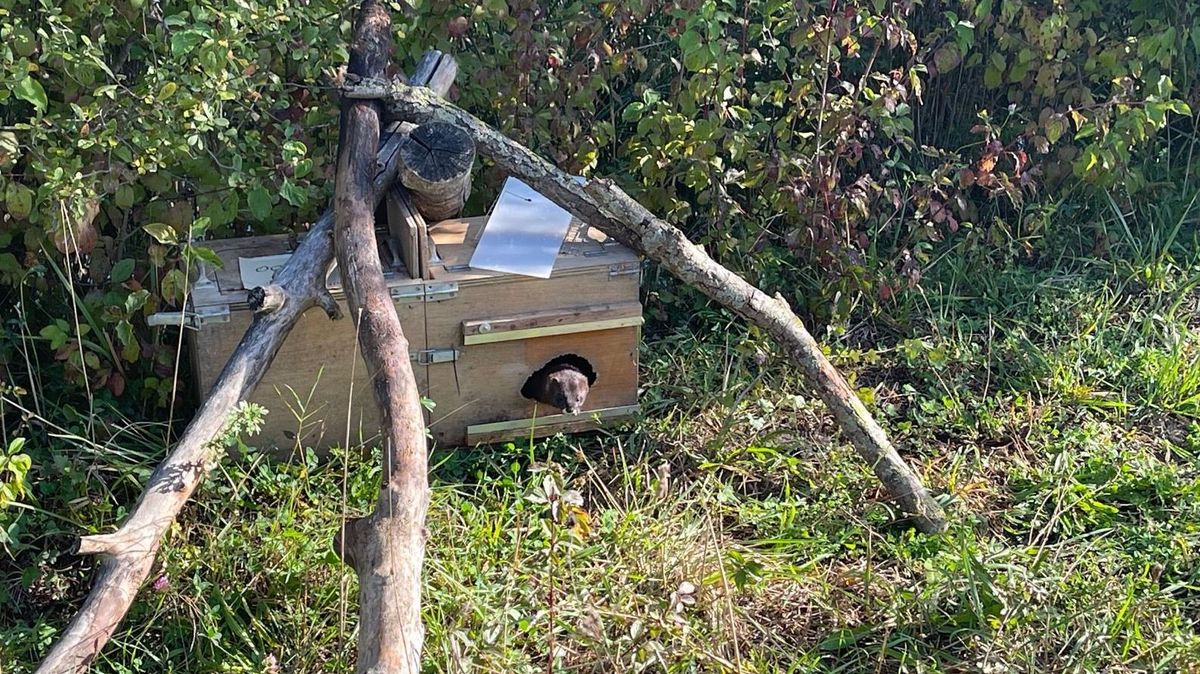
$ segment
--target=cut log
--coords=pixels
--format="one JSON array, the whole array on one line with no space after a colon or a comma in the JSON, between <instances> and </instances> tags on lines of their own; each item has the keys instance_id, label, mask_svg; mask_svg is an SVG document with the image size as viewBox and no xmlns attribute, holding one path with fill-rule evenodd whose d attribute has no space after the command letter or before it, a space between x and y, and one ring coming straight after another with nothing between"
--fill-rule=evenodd
<instances>
[{"instance_id":1,"label":"cut log","mask_svg":"<svg viewBox=\"0 0 1200 674\"><path fill-rule=\"evenodd\" d=\"M462 109L423 90L399 83L381 88L373 85L346 93L349 98L382 98L394 118L423 126L439 122L456 125L470 134L480 150L504 170L525 182L585 222L659 263L666 270L767 332L785 348L813 388L830 409L844 434L920 530L929 534L943 531L946 526L945 514L915 472L905 463L880 427L781 296L772 297L716 262L677 228L655 216L609 181L594 180L581 184L561 170Z\"/></svg>"},{"instance_id":2,"label":"cut log","mask_svg":"<svg viewBox=\"0 0 1200 674\"><path fill-rule=\"evenodd\" d=\"M382 112L378 102L346 99L342 104L339 146L335 182L334 233L336 254L345 292L380 413L385 464L379 498L371 515L345 523L334 545L340 557L354 569L359 579L358 673L419 674L424 633L421 617L421 572L425 547L424 525L429 499L426 437L423 410L409 355L409 348L377 252L374 230L374 150L379 140ZM368 78L382 77L391 53L391 21L388 13L377 0L364 0L359 10L350 55L349 73Z\"/></svg>"},{"instance_id":3,"label":"cut log","mask_svg":"<svg viewBox=\"0 0 1200 674\"><path fill-rule=\"evenodd\" d=\"M411 132L407 141L401 149L400 181L411 193L413 204L425 219L436 221L452 218L460 212L470 194L471 174L475 156L474 142L467 133L454 125L434 123L421 126Z\"/></svg>"},{"instance_id":4,"label":"cut log","mask_svg":"<svg viewBox=\"0 0 1200 674\"><path fill-rule=\"evenodd\" d=\"M333 212L329 209L316 222L271 284L254 297L260 310L174 449L153 473L130 516L115 533L81 537L76 552L101 556L101 563L88 598L37 670L38 674L66 674L86 671L123 619L149 573L162 538L190 496L217 463L224 448L214 441L225 427L236 404L249 397L284 340L304 312L318 304L334 317L338 307L325 286L325 277L333 257ZM398 173L398 150L404 136L398 126L382 143L374 159L376 165L371 200L377 204ZM444 73L457 71L452 59L439 53L435 70L427 70L421 79L412 77L413 84L438 81L437 94L446 94L451 80Z\"/></svg>"}]
</instances>

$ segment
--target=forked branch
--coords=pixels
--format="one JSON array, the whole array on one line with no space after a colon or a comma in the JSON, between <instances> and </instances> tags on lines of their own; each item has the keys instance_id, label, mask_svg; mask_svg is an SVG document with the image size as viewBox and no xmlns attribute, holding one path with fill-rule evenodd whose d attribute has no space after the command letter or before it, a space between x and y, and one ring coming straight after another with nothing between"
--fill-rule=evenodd
<instances>
[{"instance_id":1,"label":"forked branch","mask_svg":"<svg viewBox=\"0 0 1200 674\"><path fill-rule=\"evenodd\" d=\"M335 193L335 249L347 299L380 412L384 443L384 470L379 499L371 515L346 523L334 547L358 575L360 612L357 671L396 674L419 674L424 633L421 617L421 575L425 546L424 524L429 500L426 439L423 413L406 339L379 260L375 236L374 150L378 142L383 111L376 101L345 99L342 106ZM359 10L350 57L349 74L365 77L381 77L391 53L391 25L388 13L376 0L364 0Z\"/></svg>"},{"instance_id":2,"label":"forked branch","mask_svg":"<svg viewBox=\"0 0 1200 674\"><path fill-rule=\"evenodd\" d=\"M82 538L77 548L80 554L97 554L102 560L91 591L65 632L36 671L40 674L61 674L85 671L103 648L131 606L151 570L161 539L189 498L222 455L223 449L217 442L237 403L249 397L299 317L315 304L332 316L339 311L325 284L326 273L333 258L333 209L326 211L305 236L285 266L277 273L274 284L257 297L260 309L175 448L152 475L131 515L116 532ZM389 133L375 152L368 148L373 175L369 200L375 206L397 176L399 147L407 130L402 128ZM457 69L451 58L438 52L429 52L412 77L413 83L432 83L438 95L447 93Z\"/></svg>"}]
</instances>

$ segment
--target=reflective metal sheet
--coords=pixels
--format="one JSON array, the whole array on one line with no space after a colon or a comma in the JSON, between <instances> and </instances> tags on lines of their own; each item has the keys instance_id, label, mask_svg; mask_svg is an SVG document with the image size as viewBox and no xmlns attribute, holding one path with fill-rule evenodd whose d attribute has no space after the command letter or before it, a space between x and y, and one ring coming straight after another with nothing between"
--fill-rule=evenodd
<instances>
[{"instance_id":1,"label":"reflective metal sheet","mask_svg":"<svg viewBox=\"0 0 1200 674\"><path fill-rule=\"evenodd\" d=\"M470 267L540 278L549 278L572 219L571 214L515 177L508 177L502 189L470 261Z\"/></svg>"}]
</instances>

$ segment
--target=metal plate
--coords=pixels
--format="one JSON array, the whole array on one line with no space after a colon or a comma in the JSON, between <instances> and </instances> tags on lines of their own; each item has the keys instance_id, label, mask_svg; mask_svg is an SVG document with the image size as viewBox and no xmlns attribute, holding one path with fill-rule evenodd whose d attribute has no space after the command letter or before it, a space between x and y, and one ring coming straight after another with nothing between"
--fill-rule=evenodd
<instances>
[{"instance_id":1,"label":"metal plate","mask_svg":"<svg viewBox=\"0 0 1200 674\"><path fill-rule=\"evenodd\" d=\"M470 262L472 268L543 278L550 277L572 219L571 214L521 181L511 176L506 180Z\"/></svg>"}]
</instances>

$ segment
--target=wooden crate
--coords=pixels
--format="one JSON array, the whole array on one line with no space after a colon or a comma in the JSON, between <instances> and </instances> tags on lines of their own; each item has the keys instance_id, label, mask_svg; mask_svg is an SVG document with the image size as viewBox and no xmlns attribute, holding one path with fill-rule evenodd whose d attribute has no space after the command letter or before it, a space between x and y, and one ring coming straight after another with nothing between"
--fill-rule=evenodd
<instances>
[{"instance_id":1,"label":"wooden crate","mask_svg":"<svg viewBox=\"0 0 1200 674\"><path fill-rule=\"evenodd\" d=\"M586 430L634 416L637 410L637 360L642 318L639 300L640 262L635 254L592 229L574 223L548 280L468 268L468 263L486 219L476 218L441 222L429 228L436 255L423 278L413 279L401 262L393 264L387 278L409 345L419 389L436 404L426 417L434 440L438 446L461 446L520 437ZM287 451L300 446L322 449L346 443L370 443L378 437L377 412L351 320L329 321L318 308L303 315L250 400L270 410L262 434L251 443ZM211 242L225 265L192 286L192 310L199 329L188 331L196 387L206 393L253 318L246 306L238 259L287 254L290 240L285 236L265 236ZM520 388L528 376L548 361L569 352L588 359L598 375L581 414L567 415L520 397ZM336 270L329 279L334 296L342 301Z\"/></svg>"}]
</instances>

